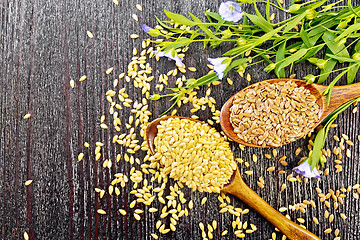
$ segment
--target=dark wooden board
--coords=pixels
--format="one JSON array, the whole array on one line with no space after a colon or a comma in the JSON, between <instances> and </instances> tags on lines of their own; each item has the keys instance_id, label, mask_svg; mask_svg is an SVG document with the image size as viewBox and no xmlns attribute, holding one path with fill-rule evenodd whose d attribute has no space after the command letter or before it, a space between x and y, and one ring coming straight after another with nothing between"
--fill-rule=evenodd
<instances>
[{"instance_id":1,"label":"dark wooden board","mask_svg":"<svg viewBox=\"0 0 360 240\"><path fill-rule=\"evenodd\" d=\"M128 206L133 199L130 195L131 185L127 186L118 197L106 194L101 200L94 187L106 189L116 172L129 172L131 166L123 161L113 166L110 170L103 168L101 159L97 162L93 159L94 145L96 141L104 142L103 158L112 158L125 149L110 143L115 131L100 129L99 124L101 114L109 118L109 106L105 94L112 86L112 80L127 69L134 47L141 49L141 38L148 38L141 30L141 24L156 25L154 14L164 20L163 8L179 13L185 14L189 11L200 17L207 8L216 11L221 1L161 0L157 1L143 0L136 1L124 0L117 6L111 1L58 1L30 0L26 1L0 0L0 239L22 239L25 230L32 239L152 239L150 234L155 232L155 225L158 215L144 213L141 221L136 221L132 215L121 216L117 210ZM286 155L289 166L283 168L275 158L268 160L263 156L272 149L247 149L240 151L237 145L232 144L235 155L249 162L251 167L241 166L241 173L248 169L255 171L251 177L243 174L246 182L275 209L313 199L316 203L316 208L308 207L306 214L295 211L288 212L292 219L304 218L306 227L324 239L333 239L335 234L324 234L326 228L339 228L341 239L357 239L360 232L359 200L354 199L351 191L336 212L332 206L329 211L335 215L334 223L324 218L325 205L319 201L315 188L319 187L327 193L329 188L336 190L360 182L359 152L359 113L352 114L353 107L341 114L336 122L340 125L331 131L325 147L331 149L339 144L332 139L333 135L347 134L356 145L349 147L352 156L343 158L343 172L335 174L334 156L328 159L329 176L303 183L290 183L284 179L305 153L295 156L294 151L299 147L306 150L307 139L277 149L279 156ZM177 226L177 231L165 235L161 239L201 239L201 233L198 226L198 222L210 223L213 219L219 222L213 239L236 239L230 223L235 219L232 215L219 213L219 204L215 194L205 194L184 189L186 196L197 204L188 217L181 218ZM198 73L187 72L189 77L199 77L207 73L207 57L218 57L226 48L213 50L209 48L202 49L202 45L194 45L187 53L185 65L197 67ZM232 95L240 89L251 84L234 73L230 73L235 85L231 86L225 82L213 88L213 95L217 101L217 110ZM241 219L257 225L258 231L247 235L247 239L270 239L275 228L253 210ZM151 61L155 76L174 68L174 64L163 59L159 62ZM264 66L260 64L249 69L253 82L274 77L262 71ZM170 106L170 101L150 102L153 119ZM141 98L141 91L125 81L120 81L119 87L126 87L131 99ZM305 63L294 68L298 79L312 72L314 68ZM180 108L178 114L188 116L191 105ZM256 183L260 177L265 177L265 189L260 189ZM211 116L209 110L197 114L205 121ZM231 197L234 207L248 208L241 202ZM129 109L123 109L121 118L126 121L130 113ZM84 151L86 157L81 162L77 162L77 154ZM108 214L99 216L96 212L98 208L105 209ZM133 40L128 36L133 33L140 34L140 39ZM258 154L258 163L251 162L252 154ZM266 172L268 166L276 166L276 172ZM106 76L105 70L114 66L114 72ZM86 81L79 83L78 79L83 75L89 76ZM139 16L139 22L134 21L130 16L135 13ZM31 178L34 182L25 188L24 182ZM209 199L202 207L200 202L205 195ZM225 237L220 235L225 228L231 232ZM73 90L69 84L70 79L77 81ZM312 217L317 217L321 224L317 225L312 222ZM286 181L287 189L280 193L280 187ZM89 150L83 147L84 140L91 144ZM135 8L136 3L142 4L142 13ZM86 31L91 31L94 35L93 40L87 36ZM345 220L340 218L341 211L349 217ZM282 169L288 173L280 176L276 173ZM276 19L284 19L285 14L277 14ZM22 119L28 111L32 116L28 119ZM201 88L198 93L203 95L207 88ZM160 207L160 203L155 203L154 207ZM277 239L281 239L281 234L277 233Z\"/></svg>"}]
</instances>

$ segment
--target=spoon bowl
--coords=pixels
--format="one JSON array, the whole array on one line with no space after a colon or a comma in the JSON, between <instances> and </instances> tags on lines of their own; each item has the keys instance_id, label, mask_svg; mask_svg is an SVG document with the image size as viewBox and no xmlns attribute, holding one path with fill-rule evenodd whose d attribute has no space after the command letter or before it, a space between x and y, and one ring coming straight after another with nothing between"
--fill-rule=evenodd
<instances>
[{"instance_id":1,"label":"spoon bowl","mask_svg":"<svg viewBox=\"0 0 360 240\"><path fill-rule=\"evenodd\" d=\"M264 217L270 222L291 240L321 240L317 236L293 222L272 207L247 185L244 181L240 174L238 166L228 182L221 190L222 192L231 194L240 199L259 213ZM148 125L146 132L147 141L150 151L155 155L155 148L154 141L158 131L157 127L161 121L166 120L170 118L175 118L186 119L206 124L200 121L185 117L171 116L167 116L155 120Z\"/></svg>"},{"instance_id":2,"label":"spoon bowl","mask_svg":"<svg viewBox=\"0 0 360 240\"><path fill-rule=\"evenodd\" d=\"M360 83L342 86L337 86L333 88L331 96L330 104L327 106L326 96L321 93L329 86L314 84L307 84L306 81L295 79L284 78L282 79L272 79L261 81L271 84L281 82L286 82L291 81L297 84L298 87L303 87L309 90L312 95L316 98L316 103L319 107L318 118L320 119L317 121L315 126L319 125L326 117L343 104L351 100L360 96ZM224 104L221 110L220 117L220 124L224 133L230 138L234 141L245 146L263 148L263 146L247 142L239 138L237 134L234 131L234 129L230 121L230 109L233 103L234 98L237 93L236 93ZM238 92L241 92L247 89L252 87L254 85L251 85ZM264 147L270 147L269 145ZM293 140L295 141L300 138Z\"/></svg>"}]
</instances>

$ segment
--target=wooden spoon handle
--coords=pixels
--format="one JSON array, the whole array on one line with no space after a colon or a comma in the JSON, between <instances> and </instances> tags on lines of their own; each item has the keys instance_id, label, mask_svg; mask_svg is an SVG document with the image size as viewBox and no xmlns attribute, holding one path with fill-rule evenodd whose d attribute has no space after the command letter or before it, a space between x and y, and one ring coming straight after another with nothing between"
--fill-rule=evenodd
<instances>
[{"instance_id":1,"label":"wooden spoon handle","mask_svg":"<svg viewBox=\"0 0 360 240\"><path fill-rule=\"evenodd\" d=\"M270 222L291 240L319 240L321 239L314 234L288 219L283 215L272 207L266 202L245 183L242 179L240 175L238 170L236 170L238 175L239 176L235 176L234 182L227 187L226 187L221 191L229 193L237 197L258 212Z\"/></svg>"},{"instance_id":2,"label":"wooden spoon handle","mask_svg":"<svg viewBox=\"0 0 360 240\"><path fill-rule=\"evenodd\" d=\"M351 100L360 97L360 83L354 83L356 84L337 86L335 86L332 91L329 106L326 107L323 113L321 119L321 121L325 119L329 114L342 105ZM318 91L322 93L328 86L315 84L312 84ZM323 96L324 100L326 106L326 98L327 97Z\"/></svg>"}]
</instances>

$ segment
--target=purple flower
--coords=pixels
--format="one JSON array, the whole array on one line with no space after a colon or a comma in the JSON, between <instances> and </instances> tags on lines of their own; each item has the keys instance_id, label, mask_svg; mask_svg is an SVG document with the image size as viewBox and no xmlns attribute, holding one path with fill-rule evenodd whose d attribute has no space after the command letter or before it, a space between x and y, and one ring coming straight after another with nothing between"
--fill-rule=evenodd
<instances>
[{"instance_id":1,"label":"purple flower","mask_svg":"<svg viewBox=\"0 0 360 240\"><path fill-rule=\"evenodd\" d=\"M320 175L317 169L315 167L311 172L311 167L306 159L305 161L298 166L293 169L295 172L300 174L304 176L304 177L313 178L320 178Z\"/></svg>"},{"instance_id":2,"label":"purple flower","mask_svg":"<svg viewBox=\"0 0 360 240\"><path fill-rule=\"evenodd\" d=\"M220 80L223 78L224 72L226 68L227 68L231 61L230 58L225 57L223 58L208 58L208 60L213 66L214 71L216 72Z\"/></svg>"},{"instance_id":3,"label":"purple flower","mask_svg":"<svg viewBox=\"0 0 360 240\"><path fill-rule=\"evenodd\" d=\"M179 57L174 49L170 49L172 50L165 52L161 51L157 52L157 56L161 57L165 57L164 56L170 59L175 61L177 66L179 67L183 67L183 64L181 58Z\"/></svg>"},{"instance_id":4,"label":"purple flower","mask_svg":"<svg viewBox=\"0 0 360 240\"><path fill-rule=\"evenodd\" d=\"M147 33L151 33L149 32L153 29L151 27L145 24L142 25L142 30Z\"/></svg>"},{"instance_id":5,"label":"purple flower","mask_svg":"<svg viewBox=\"0 0 360 240\"><path fill-rule=\"evenodd\" d=\"M220 4L219 10L219 14L220 14L222 19L227 20L225 21L237 22L241 19L243 15L242 10L240 5L236 3L231 1L227 1Z\"/></svg>"},{"instance_id":6,"label":"purple flower","mask_svg":"<svg viewBox=\"0 0 360 240\"><path fill-rule=\"evenodd\" d=\"M157 29L152 28L149 26L145 24L142 25L142 30L147 33L151 36L156 37L160 35L160 31Z\"/></svg>"}]
</instances>

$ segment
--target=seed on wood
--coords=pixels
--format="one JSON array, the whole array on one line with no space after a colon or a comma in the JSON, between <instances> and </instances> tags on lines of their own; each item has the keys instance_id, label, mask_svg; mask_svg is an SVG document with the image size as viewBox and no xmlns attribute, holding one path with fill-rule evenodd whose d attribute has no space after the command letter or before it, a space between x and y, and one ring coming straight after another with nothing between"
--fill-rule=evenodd
<instances>
[{"instance_id":1,"label":"seed on wood","mask_svg":"<svg viewBox=\"0 0 360 240\"><path fill-rule=\"evenodd\" d=\"M319 222L317 218L315 217L313 217L313 222L317 224L319 224Z\"/></svg>"},{"instance_id":2,"label":"seed on wood","mask_svg":"<svg viewBox=\"0 0 360 240\"><path fill-rule=\"evenodd\" d=\"M107 213L102 209L98 209L97 212L98 214L102 214L103 215Z\"/></svg>"},{"instance_id":3,"label":"seed on wood","mask_svg":"<svg viewBox=\"0 0 360 240\"><path fill-rule=\"evenodd\" d=\"M84 76L80 77L79 81L83 81L87 79L87 76L86 75L82 75Z\"/></svg>"},{"instance_id":4,"label":"seed on wood","mask_svg":"<svg viewBox=\"0 0 360 240\"><path fill-rule=\"evenodd\" d=\"M329 217L329 212L326 210L325 209L324 217L327 218Z\"/></svg>"},{"instance_id":5,"label":"seed on wood","mask_svg":"<svg viewBox=\"0 0 360 240\"><path fill-rule=\"evenodd\" d=\"M120 214L125 215L128 213L123 209L119 209Z\"/></svg>"},{"instance_id":6,"label":"seed on wood","mask_svg":"<svg viewBox=\"0 0 360 240\"><path fill-rule=\"evenodd\" d=\"M305 220L302 218L297 218L297 221L301 223L305 223Z\"/></svg>"},{"instance_id":7,"label":"seed on wood","mask_svg":"<svg viewBox=\"0 0 360 240\"><path fill-rule=\"evenodd\" d=\"M29 236L27 232L24 232L24 238L25 240L29 240Z\"/></svg>"},{"instance_id":8,"label":"seed on wood","mask_svg":"<svg viewBox=\"0 0 360 240\"><path fill-rule=\"evenodd\" d=\"M136 8L140 11L142 11L142 6L140 4L136 4Z\"/></svg>"},{"instance_id":9,"label":"seed on wood","mask_svg":"<svg viewBox=\"0 0 360 240\"><path fill-rule=\"evenodd\" d=\"M136 21L138 21L139 20L137 15L136 14L132 14L132 18Z\"/></svg>"},{"instance_id":10,"label":"seed on wood","mask_svg":"<svg viewBox=\"0 0 360 240\"><path fill-rule=\"evenodd\" d=\"M347 217L344 213L340 213L341 218L345 220Z\"/></svg>"},{"instance_id":11,"label":"seed on wood","mask_svg":"<svg viewBox=\"0 0 360 240\"><path fill-rule=\"evenodd\" d=\"M300 147L296 149L295 154L295 155L299 155L302 149Z\"/></svg>"},{"instance_id":12,"label":"seed on wood","mask_svg":"<svg viewBox=\"0 0 360 240\"><path fill-rule=\"evenodd\" d=\"M205 204L207 200L207 197L203 197L201 201L201 205Z\"/></svg>"},{"instance_id":13,"label":"seed on wood","mask_svg":"<svg viewBox=\"0 0 360 240\"><path fill-rule=\"evenodd\" d=\"M275 170L275 168L276 167L272 166L268 168L267 167L267 171L269 171L270 172Z\"/></svg>"},{"instance_id":14,"label":"seed on wood","mask_svg":"<svg viewBox=\"0 0 360 240\"><path fill-rule=\"evenodd\" d=\"M287 208L285 207L280 207L279 210L279 212L283 212L287 211Z\"/></svg>"},{"instance_id":15,"label":"seed on wood","mask_svg":"<svg viewBox=\"0 0 360 240\"><path fill-rule=\"evenodd\" d=\"M266 158L271 159L271 155L269 154L264 154Z\"/></svg>"},{"instance_id":16,"label":"seed on wood","mask_svg":"<svg viewBox=\"0 0 360 240\"><path fill-rule=\"evenodd\" d=\"M288 166L288 163L285 161L280 161L280 164L284 166Z\"/></svg>"},{"instance_id":17,"label":"seed on wood","mask_svg":"<svg viewBox=\"0 0 360 240\"><path fill-rule=\"evenodd\" d=\"M25 186L26 186L30 185L33 181L34 180L28 180L25 182Z\"/></svg>"},{"instance_id":18,"label":"seed on wood","mask_svg":"<svg viewBox=\"0 0 360 240\"><path fill-rule=\"evenodd\" d=\"M334 234L336 238L339 234L340 232L340 230L338 228L336 230L335 228Z\"/></svg>"},{"instance_id":19,"label":"seed on wood","mask_svg":"<svg viewBox=\"0 0 360 240\"><path fill-rule=\"evenodd\" d=\"M333 222L334 218L334 215L332 213L329 217L329 221L330 223Z\"/></svg>"},{"instance_id":20,"label":"seed on wood","mask_svg":"<svg viewBox=\"0 0 360 240\"><path fill-rule=\"evenodd\" d=\"M94 36L92 32L88 31L87 30L87 34L89 38L93 38Z\"/></svg>"},{"instance_id":21,"label":"seed on wood","mask_svg":"<svg viewBox=\"0 0 360 240\"><path fill-rule=\"evenodd\" d=\"M333 229L329 228L325 230L324 233L328 234L332 232L332 230Z\"/></svg>"}]
</instances>

